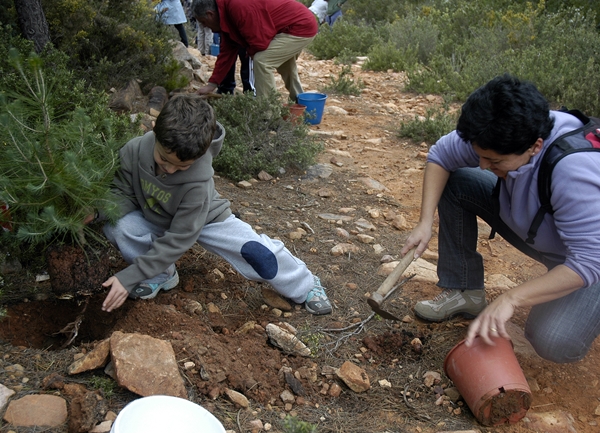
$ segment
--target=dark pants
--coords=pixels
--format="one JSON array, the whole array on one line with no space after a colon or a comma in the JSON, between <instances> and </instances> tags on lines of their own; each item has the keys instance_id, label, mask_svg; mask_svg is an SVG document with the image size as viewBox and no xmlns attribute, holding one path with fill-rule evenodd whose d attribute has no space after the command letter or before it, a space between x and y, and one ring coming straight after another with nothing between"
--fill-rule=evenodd
<instances>
[{"instance_id":1,"label":"dark pants","mask_svg":"<svg viewBox=\"0 0 600 433\"><path fill-rule=\"evenodd\" d=\"M240 58L241 64L240 75L242 80L243 90L244 93L249 91L254 92L254 87L250 80L250 60L246 53L245 48L240 48L238 52L238 57ZM224 79L218 87L217 93L222 94L233 94L236 87L235 75L236 69L236 64L234 64L229 71Z\"/></svg>"},{"instance_id":2,"label":"dark pants","mask_svg":"<svg viewBox=\"0 0 600 433\"><path fill-rule=\"evenodd\" d=\"M187 48L188 46L188 40L185 28L183 23L179 23L181 24L175 24L174 26L177 30L180 36L181 41Z\"/></svg>"}]
</instances>

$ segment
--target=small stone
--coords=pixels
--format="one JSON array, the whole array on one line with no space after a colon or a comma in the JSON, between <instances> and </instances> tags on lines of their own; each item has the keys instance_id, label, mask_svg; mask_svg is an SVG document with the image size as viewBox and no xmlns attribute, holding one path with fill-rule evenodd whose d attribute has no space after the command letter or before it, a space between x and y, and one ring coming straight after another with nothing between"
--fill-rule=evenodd
<instances>
[{"instance_id":1,"label":"small stone","mask_svg":"<svg viewBox=\"0 0 600 433\"><path fill-rule=\"evenodd\" d=\"M342 391L342 387L338 384L337 383L333 383L329 388L328 393L331 397L339 397Z\"/></svg>"},{"instance_id":2,"label":"small stone","mask_svg":"<svg viewBox=\"0 0 600 433\"><path fill-rule=\"evenodd\" d=\"M264 181L269 181L273 179L273 178L271 175L264 171L260 171L257 177L258 177L259 180Z\"/></svg>"},{"instance_id":3,"label":"small stone","mask_svg":"<svg viewBox=\"0 0 600 433\"><path fill-rule=\"evenodd\" d=\"M253 187L253 184L247 181L241 181L237 183L237 186L243 189L249 189Z\"/></svg>"},{"instance_id":4,"label":"small stone","mask_svg":"<svg viewBox=\"0 0 600 433\"><path fill-rule=\"evenodd\" d=\"M371 244L374 242L375 238L371 236L363 234L358 234L357 237L358 240L363 243L367 244Z\"/></svg>"},{"instance_id":5,"label":"small stone","mask_svg":"<svg viewBox=\"0 0 600 433\"><path fill-rule=\"evenodd\" d=\"M254 431L258 431L262 430L264 426L263 425L262 421L258 419L254 419L256 420L250 420L248 424L251 430Z\"/></svg>"},{"instance_id":6,"label":"small stone","mask_svg":"<svg viewBox=\"0 0 600 433\"><path fill-rule=\"evenodd\" d=\"M262 296L266 304L273 308L276 308L282 311L291 311L292 307L290 303L283 298L280 294L269 288L263 287L261 291Z\"/></svg>"},{"instance_id":7,"label":"small stone","mask_svg":"<svg viewBox=\"0 0 600 433\"><path fill-rule=\"evenodd\" d=\"M336 256L344 255L352 253L356 253L360 252L360 248L357 246L352 244L346 243L342 243L333 247L330 252L331 255Z\"/></svg>"},{"instance_id":8,"label":"small stone","mask_svg":"<svg viewBox=\"0 0 600 433\"><path fill-rule=\"evenodd\" d=\"M433 385L441 382L441 377L440 373L433 371L428 371L423 374L424 384L428 387L432 387Z\"/></svg>"},{"instance_id":9,"label":"small stone","mask_svg":"<svg viewBox=\"0 0 600 433\"><path fill-rule=\"evenodd\" d=\"M225 393L232 402L243 408L248 408L250 404L248 399L242 394L236 391L230 389L226 389Z\"/></svg>"},{"instance_id":10,"label":"small stone","mask_svg":"<svg viewBox=\"0 0 600 433\"><path fill-rule=\"evenodd\" d=\"M376 254L382 254L385 249L382 245L378 244L375 244L372 246L375 253Z\"/></svg>"},{"instance_id":11,"label":"small stone","mask_svg":"<svg viewBox=\"0 0 600 433\"><path fill-rule=\"evenodd\" d=\"M293 403L295 402L295 398L293 394L289 391L288 390L284 390L280 395L280 399L285 403Z\"/></svg>"},{"instance_id":12,"label":"small stone","mask_svg":"<svg viewBox=\"0 0 600 433\"><path fill-rule=\"evenodd\" d=\"M340 379L342 379L346 384L351 389L355 392L363 392L370 389L370 383L369 378L365 370L359 367L350 361L346 361L342 366L336 373Z\"/></svg>"}]
</instances>

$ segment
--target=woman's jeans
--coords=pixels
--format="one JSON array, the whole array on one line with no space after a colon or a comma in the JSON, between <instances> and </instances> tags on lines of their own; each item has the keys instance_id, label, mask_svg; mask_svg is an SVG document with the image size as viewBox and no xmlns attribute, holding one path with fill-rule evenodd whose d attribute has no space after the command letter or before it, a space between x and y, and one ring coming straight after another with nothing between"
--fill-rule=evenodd
<instances>
[{"instance_id":1,"label":"woman's jeans","mask_svg":"<svg viewBox=\"0 0 600 433\"><path fill-rule=\"evenodd\" d=\"M438 285L443 288L467 290L484 288L483 258L477 251L478 232L477 216L493 226L498 234L520 251L551 269L560 263L549 259L533 248L517 235L494 214L495 204L491 194L498 178L492 173L478 168L462 168L451 174L438 205L439 221L439 236ZM540 356L557 363L573 362L581 359L585 356L594 340L600 333L600 282L595 285L580 289L564 297L532 307L525 328L525 335Z\"/></svg>"}]
</instances>

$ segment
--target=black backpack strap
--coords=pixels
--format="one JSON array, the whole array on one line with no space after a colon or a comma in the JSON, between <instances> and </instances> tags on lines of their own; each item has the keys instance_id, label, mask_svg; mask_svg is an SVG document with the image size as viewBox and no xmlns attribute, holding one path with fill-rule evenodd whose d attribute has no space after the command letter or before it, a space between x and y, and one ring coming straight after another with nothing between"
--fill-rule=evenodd
<instances>
[{"instance_id":1,"label":"black backpack strap","mask_svg":"<svg viewBox=\"0 0 600 433\"><path fill-rule=\"evenodd\" d=\"M492 195L491 195L493 203L492 207L493 217L489 239L494 239L496 232L496 227L498 226L499 218L500 205L499 204L499 199L501 183L502 179L499 177L492 191Z\"/></svg>"},{"instance_id":2,"label":"black backpack strap","mask_svg":"<svg viewBox=\"0 0 600 433\"><path fill-rule=\"evenodd\" d=\"M533 244L538 230L544 219L547 213L553 214L554 212L550 201L551 191L551 178L554 167L563 157L573 152L573 148L564 137L576 134L584 130L590 123L590 118L586 116L579 110L568 110L564 107L559 110L565 112L575 117L582 122L584 126L574 130L558 138L552 143L548 147L544 152L538 171L538 195L540 202L540 206L529 228L527 235L526 243Z\"/></svg>"},{"instance_id":3,"label":"black backpack strap","mask_svg":"<svg viewBox=\"0 0 600 433\"><path fill-rule=\"evenodd\" d=\"M551 206L547 205L542 205L538 210L531 224L527 234L527 238L525 242L529 244L534 244L534 240L537 234L539 228L544 219L545 215L551 210Z\"/></svg>"}]
</instances>

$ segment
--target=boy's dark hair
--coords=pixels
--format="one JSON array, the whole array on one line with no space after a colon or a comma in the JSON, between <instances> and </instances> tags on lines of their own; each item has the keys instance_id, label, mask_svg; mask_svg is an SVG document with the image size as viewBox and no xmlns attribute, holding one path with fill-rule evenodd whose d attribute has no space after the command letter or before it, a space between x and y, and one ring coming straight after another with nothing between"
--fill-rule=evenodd
<instances>
[{"instance_id":1,"label":"boy's dark hair","mask_svg":"<svg viewBox=\"0 0 600 433\"><path fill-rule=\"evenodd\" d=\"M462 111L456 129L459 136L465 141L471 144L475 144L482 149L491 150L503 155L512 154L521 155L534 144L538 138L547 139L554 125L554 119L549 116L549 104L534 84L506 74L495 78L472 93L462 107Z\"/></svg>"},{"instance_id":2,"label":"boy's dark hair","mask_svg":"<svg viewBox=\"0 0 600 433\"><path fill-rule=\"evenodd\" d=\"M180 161L187 161L199 159L206 152L214 137L216 130L216 122L213 108L197 94L183 94L172 97L164 106L156 120L153 130L157 141L168 151L174 153Z\"/></svg>"}]
</instances>

